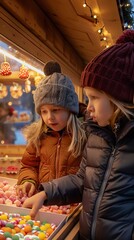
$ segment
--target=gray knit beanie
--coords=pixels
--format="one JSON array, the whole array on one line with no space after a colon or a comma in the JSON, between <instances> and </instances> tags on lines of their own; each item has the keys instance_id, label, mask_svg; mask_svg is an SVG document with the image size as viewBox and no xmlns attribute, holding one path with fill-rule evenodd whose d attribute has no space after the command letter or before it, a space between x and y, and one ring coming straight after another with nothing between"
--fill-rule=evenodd
<instances>
[{"instance_id":1,"label":"gray knit beanie","mask_svg":"<svg viewBox=\"0 0 134 240\"><path fill-rule=\"evenodd\" d=\"M78 114L79 110L79 104L78 97L76 93L72 82L68 77L63 74L59 73L53 73L53 74L44 78L39 84L37 88L34 93L34 97L35 109L39 115L40 113L40 109L42 105L47 104L55 105L63 107L76 114Z\"/></svg>"}]
</instances>

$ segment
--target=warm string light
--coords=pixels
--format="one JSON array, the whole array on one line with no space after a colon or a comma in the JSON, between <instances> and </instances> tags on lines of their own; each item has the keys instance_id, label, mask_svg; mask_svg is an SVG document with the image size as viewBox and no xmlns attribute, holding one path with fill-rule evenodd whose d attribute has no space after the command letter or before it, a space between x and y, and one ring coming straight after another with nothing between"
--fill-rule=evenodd
<instances>
[{"instance_id":1,"label":"warm string light","mask_svg":"<svg viewBox=\"0 0 134 240\"><path fill-rule=\"evenodd\" d=\"M107 38L104 34L104 26L102 26L99 30L98 28L98 32L100 35L100 41L105 41L106 45L105 46L107 49L109 46L107 39Z\"/></svg>"},{"instance_id":2,"label":"warm string light","mask_svg":"<svg viewBox=\"0 0 134 240\"><path fill-rule=\"evenodd\" d=\"M84 8L88 7L90 11L90 15L94 22L94 23L98 24L96 23L98 22L97 15L93 14L91 7L87 4L86 0L84 0L83 6Z\"/></svg>"},{"instance_id":3,"label":"warm string light","mask_svg":"<svg viewBox=\"0 0 134 240\"><path fill-rule=\"evenodd\" d=\"M98 28L98 32L100 36L100 40L101 42L104 41L105 47L106 48L110 47L109 46L107 38L104 33L104 26L102 26L99 30ZM84 0L83 6L84 8L88 7L90 11L90 16L93 20L93 22L97 24L98 22L97 16L93 14L91 7L89 6L86 0Z\"/></svg>"},{"instance_id":4,"label":"warm string light","mask_svg":"<svg viewBox=\"0 0 134 240\"><path fill-rule=\"evenodd\" d=\"M103 33L104 26L102 27L99 29L98 28L98 33L101 34Z\"/></svg>"}]
</instances>

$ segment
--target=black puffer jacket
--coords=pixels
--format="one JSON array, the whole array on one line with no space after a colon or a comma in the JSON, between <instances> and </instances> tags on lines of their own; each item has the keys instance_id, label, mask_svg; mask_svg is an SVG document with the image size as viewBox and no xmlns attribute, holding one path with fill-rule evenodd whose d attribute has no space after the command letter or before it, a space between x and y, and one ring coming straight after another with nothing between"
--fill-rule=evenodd
<instances>
[{"instance_id":1,"label":"black puffer jacket","mask_svg":"<svg viewBox=\"0 0 134 240\"><path fill-rule=\"evenodd\" d=\"M82 199L83 209L80 219L80 239L85 240L132 240L132 234L134 230L134 121L121 122L121 128L117 128L116 135L107 127L101 128L94 124L90 123L90 133L84 153L79 172L75 175L67 176L49 183L42 185L48 196L47 204L67 204L71 202L80 202Z\"/></svg>"}]
</instances>

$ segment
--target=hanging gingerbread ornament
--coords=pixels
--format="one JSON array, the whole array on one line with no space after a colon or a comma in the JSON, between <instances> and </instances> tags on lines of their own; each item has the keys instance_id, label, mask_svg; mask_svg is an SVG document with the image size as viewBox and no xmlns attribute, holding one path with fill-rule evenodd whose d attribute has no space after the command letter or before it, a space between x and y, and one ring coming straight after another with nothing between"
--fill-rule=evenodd
<instances>
[{"instance_id":1,"label":"hanging gingerbread ornament","mask_svg":"<svg viewBox=\"0 0 134 240\"><path fill-rule=\"evenodd\" d=\"M8 95L8 91L6 86L1 83L0 84L0 99L2 99Z\"/></svg>"},{"instance_id":2,"label":"hanging gingerbread ornament","mask_svg":"<svg viewBox=\"0 0 134 240\"><path fill-rule=\"evenodd\" d=\"M12 74L11 68L9 63L5 61L6 62L3 62L1 63L1 67L0 74L4 76L7 76Z\"/></svg>"},{"instance_id":3,"label":"hanging gingerbread ornament","mask_svg":"<svg viewBox=\"0 0 134 240\"><path fill-rule=\"evenodd\" d=\"M40 75L36 75L38 76L35 76L34 80L35 86L36 88L40 82L42 78Z\"/></svg>"},{"instance_id":4,"label":"hanging gingerbread ornament","mask_svg":"<svg viewBox=\"0 0 134 240\"><path fill-rule=\"evenodd\" d=\"M25 92L28 93L31 91L31 81L27 79L26 81L25 79Z\"/></svg>"},{"instance_id":5,"label":"hanging gingerbread ornament","mask_svg":"<svg viewBox=\"0 0 134 240\"><path fill-rule=\"evenodd\" d=\"M22 79L27 79L29 76L28 68L23 65L20 67L19 78Z\"/></svg>"},{"instance_id":6,"label":"hanging gingerbread ornament","mask_svg":"<svg viewBox=\"0 0 134 240\"><path fill-rule=\"evenodd\" d=\"M22 93L22 88L19 84L14 82L13 84L14 85L10 87L10 92L12 97L16 99L22 96L23 92Z\"/></svg>"}]
</instances>

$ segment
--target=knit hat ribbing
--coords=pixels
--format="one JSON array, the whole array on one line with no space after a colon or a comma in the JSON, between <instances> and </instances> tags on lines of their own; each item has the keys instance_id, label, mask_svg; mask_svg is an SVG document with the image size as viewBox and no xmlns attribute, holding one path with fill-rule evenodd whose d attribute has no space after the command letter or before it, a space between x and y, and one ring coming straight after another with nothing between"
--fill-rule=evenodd
<instances>
[{"instance_id":1,"label":"knit hat ribbing","mask_svg":"<svg viewBox=\"0 0 134 240\"><path fill-rule=\"evenodd\" d=\"M68 77L63 74L59 73L53 73L53 74L49 76L44 78L40 83L34 93L34 98L35 108L38 114L40 114L40 107L45 104L49 104L63 107L76 114L78 114L79 110L79 106L78 97L76 93L72 82Z\"/></svg>"},{"instance_id":2,"label":"knit hat ribbing","mask_svg":"<svg viewBox=\"0 0 134 240\"><path fill-rule=\"evenodd\" d=\"M129 103L133 103L134 93L134 30L125 30L122 35L117 39L116 44L103 51L96 57L90 62L88 63L83 72L81 76L81 80L83 88L84 87L92 87L105 92L109 94L116 99L123 102Z\"/></svg>"}]
</instances>

